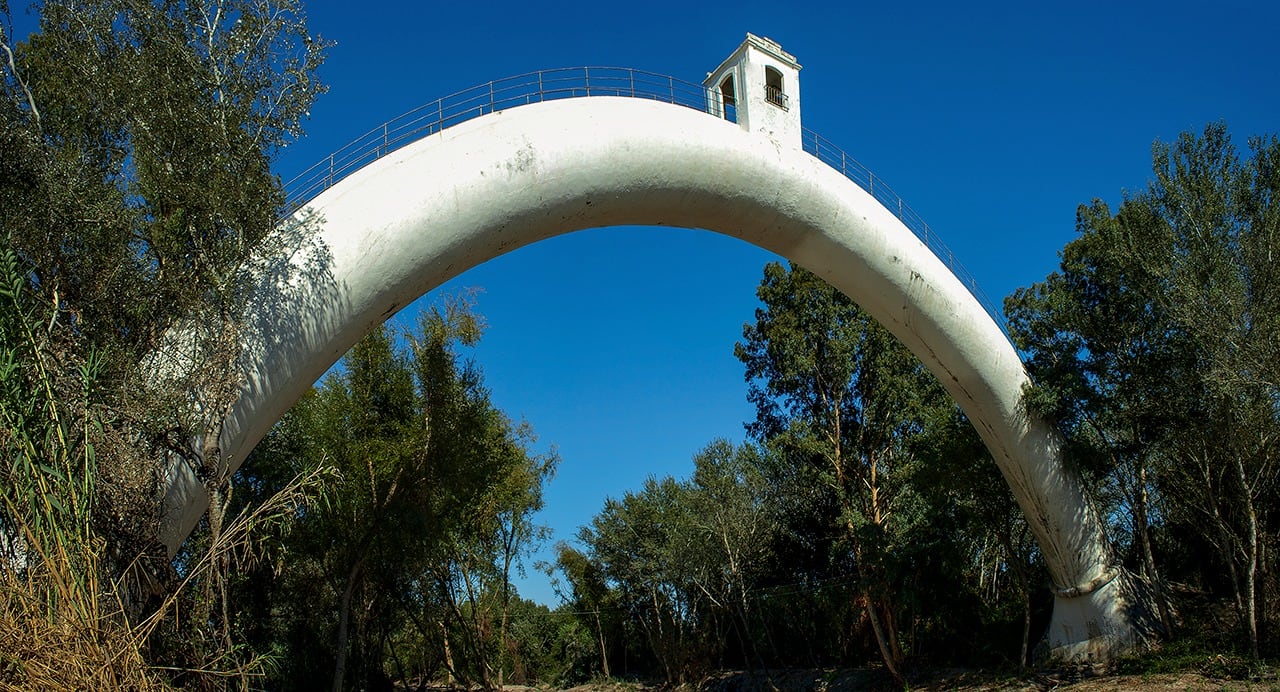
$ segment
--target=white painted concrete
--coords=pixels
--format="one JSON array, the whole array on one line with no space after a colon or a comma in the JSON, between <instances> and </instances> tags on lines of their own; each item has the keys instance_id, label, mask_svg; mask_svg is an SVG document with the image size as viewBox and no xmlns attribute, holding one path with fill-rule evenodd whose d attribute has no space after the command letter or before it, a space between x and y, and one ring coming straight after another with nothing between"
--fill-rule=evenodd
<instances>
[{"instance_id":1,"label":"white painted concrete","mask_svg":"<svg viewBox=\"0 0 1280 692\"><path fill-rule=\"evenodd\" d=\"M283 251L261 260L245 361L246 385L221 438L222 457L235 467L274 423L321 374L371 328L434 287L487 260L545 238L581 229L618 225L661 225L714 230L774 251L813 271L853 298L908 346L937 376L977 427L1030 520L1055 582L1065 590L1103 578L1112 553L1078 478L1063 465L1055 432L1023 412L1022 390L1028 379L1019 357L992 319L950 271L900 221L855 184L803 151L690 109L639 99L599 97L535 104L489 115L443 131L376 161L324 193L280 230ZM1059 597L1049 641L1056 654L1072 658L1104 656L1133 637L1115 581L1085 597ZM167 498L169 519L162 537L172 550L190 533L206 505L198 482L177 472Z\"/></svg>"},{"instance_id":2,"label":"white painted concrete","mask_svg":"<svg viewBox=\"0 0 1280 692\"><path fill-rule=\"evenodd\" d=\"M734 108L736 112L736 122L745 130L762 134L777 142L801 149L802 127L801 120L799 74L801 67L795 58L774 41L748 33L743 43L713 71L709 73L703 85L714 102L708 104L708 112L723 117L729 117L721 89L727 77L732 80ZM766 84L768 69L774 70L779 80L777 93L769 94Z\"/></svg>"}]
</instances>

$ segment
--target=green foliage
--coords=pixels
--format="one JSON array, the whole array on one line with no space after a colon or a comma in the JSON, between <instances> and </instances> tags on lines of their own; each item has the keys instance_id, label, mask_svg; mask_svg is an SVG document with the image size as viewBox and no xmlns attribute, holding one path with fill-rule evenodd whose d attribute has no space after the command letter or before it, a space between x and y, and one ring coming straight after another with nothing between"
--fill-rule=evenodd
<instances>
[{"instance_id":1,"label":"green foliage","mask_svg":"<svg viewBox=\"0 0 1280 692\"><path fill-rule=\"evenodd\" d=\"M95 444L99 430L95 387L99 360L92 354L82 361L63 351L65 326L58 323L58 311L29 290L18 259L10 249L0 252L0 460L0 560L34 580L39 574L52 580L44 599L50 610L71 609L85 623L92 622L86 596L97 582L96 546L92 529L96 475Z\"/></svg>"},{"instance_id":2,"label":"green foliage","mask_svg":"<svg viewBox=\"0 0 1280 692\"><path fill-rule=\"evenodd\" d=\"M831 492L838 515L829 519L843 530L833 560L858 574L862 601L885 662L896 677L902 657L898 633L893 573L897 547L906 544L920 507L919 498L905 482L916 460L910 445L948 403L939 385L912 354L854 303L814 275L794 265L787 269L771 262L757 293L764 307L756 311L756 324L744 327L744 341L735 347L735 354L744 363L757 418L747 429L756 437L777 450L788 463L808 467L813 478Z\"/></svg>"},{"instance_id":3,"label":"green foliage","mask_svg":"<svg viewBox=\"0 0 1280 692\"><path fill-rule=\"evenodd\" d=\"M89 3L41 2L39 30L24 43L9 46L14 60L3 69L0 147L9 175L0 176L0 225L9 235L9 243L26 259L37 290L52 295L76 315L77 328L92 342L110 348L122 367L154 347L165 330L177 320L196 315L213 320L237 300L239 269L275 223L282 196L268 165L276 150L301 133L301 123L321 86L315 77L326 44L309 36L298 0L193 0L185 1L103 0Z\"/></svg>"},{"instance_id":4,"label":"green foliage","mask_svg":"<svg viewBox=\"0 0 1280 692\"><path fill-rule=\"evenodd\" d=\"M255 611L276 623L258 645L283 647L286 653L277 684L300 687L382 684L390 679L447 678L484 685L512 675L522 679L561 672L533 642L512 640L507 629L529 633L551 616L520 602L511 587L512 572L544 533L531 519L542 504L541 488L555 470L556 457L531 454L529 426L514 424L490 403L478 367L463 360L459 349L475 345L482 326L466 300L455 300L425 313L416 333L402 347L385 327L375 330L352 349L339 370L297 404L257 450L236 482L255 495L300 469L331 463L343 479L328 492L328 503L299 517L297 529L283 547L290 567L278 575L261 574L245 586L273 592Z\"/></svg>"},{"instance_id":5,"label":"green foliage","mask_svg":"<svg viewBox=\"0 0 1280 692\"><path fill-rule=\"evenodd\" d=\"M1063 249L1061 270L1005 301L1013 337L1027 355L1036 386L1029 394L1038 407L1063 425L1080 466L1098 482L1105 515L1115 517L1123 552L1159 590L1165 574L1231 595L1253 657L1259 656L1266 620L1273 620L1276 576L1265 554L1277 540L1272 518L1279 499L1276 482L1280 423L1280 330L1280 209L1276 204L1280 144L1274 136L1250 140L1251 157L1242 161L1221 122L1153 147L1153 180L1146 190L1126 198L1117 213L1098 201L1078 211L1078 237ZM1166 628L1174 624L1170 611L1163 609Z\"/></svg>"},{"instance_id":6,"label":"green foliage","mask_svg":"<svg viewBox=\"0 0 1280 692\"><path fill-rule=\"evenodd\" d=\"M757 417L747 428L763 445L713 442L694 456L695 469L689 480L649 479L641 489L610 500L579 537L583 550L561 544L557 564L569 587L564 595L584 628L594 632L602 673L658 675L671 683L698 678L709 666L758 668L801 665L860 665L874 658L935 664L982 661L1023 665L1030 647L1032 619L1043 620L1048 600L1033 598L1047 580L1024 519L972 427L915 358L848 299L802 268L769 264L760 288L761 308L735 351L744 364Z\"/></svg>"},{"instance_id":7,"label":"green foliage","mask_svg":"<svg viewBox=\"0 0 1280 692\"><path fill-rule=\"evenodd\" d=\"M152 657L179 665L204 658L233 671L273 656L272 687L315 687L562 682L644 673L687 682L713 667L884 662L1025 662L1033 622L1044 619L1044 571L1021 516L970 427L919 363L848 299L800 268L769 264L758 292L762 305L737 346L757 414L747 429L761 446L714 442L698 454L689 480L655 479L605 506L574 547L558 547L567 603L555 612L519 599L510 577L545 532L532 521L557 459L531 453L532 433L491 405L478 368L462 356L483 331L468 302L456 300L428 313L412 336L375 330L270 433L227 494L230 522L210 516L208 533L180 557L175 575L205 590L162 594L162 605L136 628L121 624L146 606L142 596L108 588L152 546L155 478L169 452L197 461L188 441L213 434L237 385L238 329L250 259L269 239L283 200L270 161L299 131L315 96L325 43L309 35L299 0L49 0L37 4L39 31L24 42L0 32L0 456L0 550L8 589L0 603L0 625L36 643L64 638L68 621L91 636L65 639L105 659L140 663L139 644L150 635ZM1011 331L1036 381L1027 401L1065 431L1071 459L1094 484L1123 558L1158 589L1183 580L1226 602L1232 625L1211 624L1130 665L1147 672L1190 667L1222 678L1254 675L1275 648L1280 440L1280 140L1259 136L1242 157L1220 123L1153 148L1153 182L1113 211L1100 201L1081 208L1059 271L1008 298ZM190 358L158 382L154 357L179 326ZM336 473L320 503L301 501L326 468ZM0 677L21 669L24 653L6 652ZM216 448L203 471L217 491ZM177 683L210 684L202 673L180 673ZM119 597L127 613L102 608L103 595ZM108 674L80 687L124 685Z\"/></svg>"},{"instance_id":8,"label":"green foliage","mask_svg":"<svg viewBox=\"0 0 1280 692\"><path fill-rule=\"evenodd\" d=\"M44 561L49 573L76 575L58 587L68 607L101 613L99 601L122 609L111 622L81 618L85 640L108 641L121 631L131 651L111 652L118 660L136 660L141 642L179 597L175 577L215 573L248 545L223 539L246 536L237 523L211 541L208 559L187 555L174 566L156 540L157 482L167 465L184 457L216 487L220 460L211 443L203 460L190 443L198 437L214 440L226 406L237 393L238 323L243 305L247 263L276 224L282 197L269 164L279 148L298 135L311 100L324 89L314 77L326 44L310 37L298 0L96 0L85 2L48 0L31 5L39 23L30 37L9 36L9 3L0 4L0 233L4 236L3 378L6 495L0 527L15 563ZM172 662L213 669L226 662L215 649L208 659Z\"/></svg>"},{"instance_id":9,"label":"green foliage","mask_svg":"<svg viewBox=\"0 0 1280 692\"><path fill-rule=\"evenodd\" d=\"M720 656L729 637L742 638L749 574L759 566L758 558L767 547L767 523L761 496L751 497L752 486L738 481L759 477L759 451L718 440L694 458L697 469L694 481L682 484L672 479L648 479L641 491L610 501L578 537L587 548L585 555L563 544L559 549L559 569L570 580L572 606L582 613L582 627L595 632L603 673L609 673L609 656L637 643L626 639L629 626L635 628L645 644L634 653L649 659L669 682L697 680L707 669L708 662Z\"/></svg>"},{"instance_id":10,"label":"green foliage","mask_svg":"<svg viewBox=\"0 0 1280 692\"><path fill-rule=\"evenodd\" d=\"M1105 515L1117 520L1122 553L1162 593L1161 553L1188 556L1177 576L1228 587L1249 639L1259 630L1250 613L1264 613L1275 586L1265 554L1276 542L1268 521L1275 508L1274 455L1277 425L1275 310L1275 139L1254 139L1252 161L1237 163L1221 126L1210 126L1203 135L1156 148L1157 179L1147 193L1130 198L1115 216L1100 202L1080 210L1081 237L1064 249L1062 272L1009 298L1013 337L1028 357L1036 382L1027 399L1068 433L1069 455L1095 483ZM855 597L870 619L882 615L881 651L892 661L893 621L913 623L900 637L916 660L996 659L1024 664L1035 622L1043 622L1048 600L1038 596L1047 580L1025 523L969 425L952 407L938 403L936 387L909 357L895 358L891 341L840 295L797 269L771 265L759 290L763 305L736 352L745 365L758 417L748 428L774 452L769 477L779 501L772 553L789 574L822 574L813 553L829 555L832 567L857 574ZM1197 558L1193 544L1216 550L1226 573ZM990 635L966 638L977 622ZM1022 631L1020 656L1012 656L1018 630ZM1162 619L1173 622L1161 598Z\"/></svg>"},{"instance_id":11,"label":"green foliage","mask_svg":"<svg viewBox=\"0 0 1280 692\"><path fill-rule=\"evenodd\" d=\"M20 42L0 29L0 227L6 250L17 257L30 303L51 306L42 320L62 325L54 352L60 368L92 366L103 427L92 449L97 472L114 480L93 485L94 533L107 543L103 565L131 613L143 615L143 584L164 582L166 556L156 543L156 483L172 453L198 463L190 440L212 432L237 389L238 336L247 261L275 224L282 196L269 166L275 151L297 133L312 99L323 90L313 75L323 57L324 43L310 38L297 0L250 2L243 0L96 0L90 3L47 0L31 7L38 15L37 31ZM187 333L181 357L159 364L157 354L179 324ZM55 394L68 408L80 405L82 393L68 387ZM9 27L7 3L1 10Z\"/></svg>"},{"instance_id":12,"label":"green foliage","mask_svg":"<svg viewBox=\"0 0 1280 692\"><path fill-rule=\"evenodd\" d=\"M715 441L695 456L695 469L689 480L650 479L641 490L610 500L580 536L584 551L561 543L557 566L568 585L565 605L575 611L582 628L594 634L595 671L626 675L647 674L673 681L696 679L711 665L748 668L802 665L850 665L878 655L859 599L865 587L858 575L835 570L828 561L794 560L794 536L803 505L794 501L803 488L778 481L782 460L758 447ZM941 664L958 661L1018 662L1019 643L1030 616L1043 617L1047 602L1030 600L1032 591L1046 580L1034 556L1032 540L1010 494L991 491L1004 486L971 427L958 413L949 427L917 445L922 464L915 466L909 482L920 490L905 508L904 540L880 566L894 585L898 617L913 624L901 634L906 649L917 662Z\"/></svg>"}]
</instances>

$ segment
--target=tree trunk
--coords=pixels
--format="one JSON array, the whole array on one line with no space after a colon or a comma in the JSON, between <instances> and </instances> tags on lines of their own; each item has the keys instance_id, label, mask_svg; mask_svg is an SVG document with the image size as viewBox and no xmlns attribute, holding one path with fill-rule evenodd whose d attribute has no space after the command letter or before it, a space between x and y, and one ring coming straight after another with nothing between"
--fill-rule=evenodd
<instances>
[{"instance_id":1,"label":"tree trunk","mask_svg":"<svg viewBox=\"0 0 1280 692\"><path fill-rule=\"evenodd\" d=\"M892 645L880 620L876 603L871 599L868 593L864 591L862 597L870 621L883 659L897 686L903 686L905 683L893 654Z\"/></svg>"},{"instance_id":2,"label":"tree trunk","mask_svg":"<svg viewBox=\"0 0 1280 692\"><path fill-rule=\"evenodd\" d=\"M1257 603L1258 541L1258 523L1255 503L1241 458L1238 453L1235 457L1236 471L1248 524L1247 561L1245 591L1246 622L1249 638L1251 655L1256 661L1259 657L1258 628L1257 616L1258 612Z\"/></svg>"},{"instance_id":3,"label":"tree trunk","mask_svg":"<svg viewBox=\"0 0 1280 692\"><path fill-rule=\"evenodd\" d=\"M1142 550L1143 569L1153 590L1160 620L1166 636L1173 635L1173 619L1160 575L1157 568L1151 543L1147 508L1148 504L1147 475L1145 467L1140 465L1137 487L1134 494L1135 504L1134 516Z\"/></svg>"},{"instance_id":4,"label":"tree trunk","mask_svg":"<svg viewBox=\"0 0 1280 692\"><path fill-rule=\"evenodd\" d=\"M765 662L760 652L755 640L752 636L749 613L749 605L745 583L740 580L739 589L740 598L738 607L741 619L742 635L745 638L751 654L755 660L755 664L762 668L765 668ZM768 627L765 628L767 634Z\"/></svg>"},{"instance_id":5,"label":"tree trunk","mask_svg":"<svg viewBox=\"0 0 1280 692\"><path fill-rule=\"evenodd\" d=\"M505 668L504 657L507 653L507 632L510 597L510 569L515 550L514 545L517 536L516 521L516 516L513 512L512 519L512 528L503 544L503 556L501 599L501 616L500 621L497 681L497 687L500 689L504 687L505 675Z\"/></svg>"},{"instance_id":6,"label":"tree trunk","mask_svg":"<svg viewBox=\"0 0 1280 692\"><path fill-rule=\"evenodd\" d=\"M503 599L503 603L500 621L499 643L499 647L497 659L497 687L500 689L504 687L505 671L504 657L507 652L507 642L506 635L508 618L507 599L507 584L504 578Z\"/></svg>"},{"instance_id":7,"label":"tree trunk","mask_svg":"<svg viewBox=\"0 0 1280 692\"><path fill-rule=\"evenodd\" d=\"M410 689L405 670L398 654L397 648L392 640L384 634L382 646L389 651L394 665L396 669L396 674L401 688L406 690Z\"/></svg>"},{"instance_id":8,"label":"tree trunk","mask_svg":"<svg viewBox=\"0 0 1280 692\"><path fill-rule=\"evenodd\" d=\"M879 605L882 610L883 622L890 652L893 657L896 664L900 665L904 660L904 656L898 635L898 629L892 607L886 598Z\"/></svg>"},{"instance_id":9,"label":"tree trunk","mask_svg":"<svg viewBox=\"0 0 1280 692\"><path fill-rule=\"evenodd\" d=\"M997 537L1007 565L1016 585L1017 591L1023 601L1023 628L1019 659L1019 668L1025 668L1028 664L1028 658L1030 647L1030 631L1032 615L1032 602L1033 590L1031 584L1030 570L1024 557L1016 547L1024 543L1029 526L1022 521L1018 538L1014 538L1010 528L1007 524L997 532Z\"/></svg>"},{"instance_id":10,"label":"tree trunk","mask_svg":"<svg viewBox=\"0 0 1280 692\"><path fill-rule=\"evenodd\" d=\"M209 544L208 548L211 558L212 572L202 581L200 598L194 611L194 621L202 623L208 623L212 616L213 604L217 592L216 582L219 576L219 561L216 555L217 544L221 536L224 515L220 490L215 483L206 481L205 488L209 498L209 507L207 511L209 528Z\"/></svg>"},{"instance_id":11,"label":"tree trunk","mask_svg":"<svg viewBox=\"0 0 1280 692\"><path fill-rule=\"evenodd\" d=\"M442 639L442 643L447 677L446 681L450 686L454 685L457 679L455 672L455 665L447 627L443 618L439 623Z\"/></svg>"},{"instance_id":12,"label":"tree trunk","mask_svg":"<svg viewBox=\"0 0 1280 692\"><path fill-rule=\"evenodd\" d=\"M1027 665L1028 660L1030 633L1032 616L1031 603L1031 595L1029 591L1024 589L1023 597L1024 603L1024 609L1023 628L1019 661L1019 668L1024 670Z\"/></svg>"},{"instance_id":13,"label":"tree trunk","mask_svg":"<svg viewBox=\"0 0 1280 692\"><path fill-rule=\"evenodd\" d=\"M346 670L351 601L357 581L362 570L364 558L362 557L353 564L350 571L341 597L337 638L335 668L332 688L334 692L340 692L343 688Z\"/></svg>"},{"instance_id":14,"label":"tree trunk","mask_svg":"<svg viewBox=\"0 0 1280 692\"><path fill-rule=\"evenodd\" d=\"M464 630L464 644L467 655L475 662L476 672L480 675L479 684L483 689L492 689L492 663L487 655L480 617L483 610L479 607L479 598L476 587L471 580L471 572L467 565L471 556L460 557L457 562L459 579L465 590L470 617L464 616L457 604L455 599L451 599L452 609L459 622L467 624Z\"/></svg>"},{"instance_id":15,"label":"tree trunk","mask_svg":"<svg viewBox=\"0 0 1280 692\"><path fill-rule=\"evenodd\" d=\"M602 626L599 614L598 605L594 614L594 616L597 632L601 658L603 674L606 680L611 678Z\"/></svg>"},{"instance_id":16,"label":"tree trunk","mask_svg":"<svg viewBox=\"0 0 1280 692\"><path fill-rule=\"evenodd\" d=\"M1235 560L1235 538L1221 514L1219 498L1214 488L1210 462L1206 452L1196 458L1204 485L1203 491L1207 507L1204 511L1211 517L1218 536L1217 541L1213 541L1229 573L1229 579L1232 586L1237 614L1241 617L1245 617L1245 606Z\"/></svg>"}]
</instances>

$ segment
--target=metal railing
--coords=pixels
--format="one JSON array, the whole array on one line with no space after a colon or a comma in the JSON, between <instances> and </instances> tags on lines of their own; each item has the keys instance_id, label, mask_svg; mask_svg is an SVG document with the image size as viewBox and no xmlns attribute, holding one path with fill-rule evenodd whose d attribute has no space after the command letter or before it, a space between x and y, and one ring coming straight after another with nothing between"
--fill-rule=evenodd
<instances>
[{"instance_id":1,"label":"metal railing","mask_svg":"<svg viewBox=\"0 0 1280 692\"><path fill-rule=\"evenodd\" d=\"M789 110L788 105L788 96L784 93L780 87L768 84L766 84L765 89L766 101L785 110Z\"/></svg>"},{"instance_id":2,"label":"metal railing","mask_svg":"<svg viewBox=\"0 0 1280 692\"><path fill-rule=\"evenodd\" d=\"M292 178L284 186L286 197L284 213L291 213L350 174L388 154L432 134L483 115L523 105L561 99L600 96L617 96L649 99L686 107L721 118L722 100L717 92L700 85L667 76L630 68L602 67L580 67L537 71L490 82L454 93L409 111L369 131ZM1001 313L981 289L972 274L965 269L932 229L885 183L852 157L812 131L802 130L802 149L853 181L894 214L958 277L1004 332L1008 333Z\"/></svg>"},{"instance_id":3,"label":"metal railing","mask_svg":"<svg viewBox=\"0 0 1280 692\"><path fill-rule=\"evenodd\" d=\"M487 114L523 105L569 98L596 96L619 96L650 99L687 107L704 112L708 109L708 90L702 86L675 79L671 77L629 68L581 67L538 71L494 81L460 91L414 109L374 128L300 173L285 184L287 213L292 213L314 197L357 170L391 152L447 128Z\"/></svg>"},{"instance_id":4,"label":"metal railing","mask_svg":"<svg viewBox=\"0 0 1280 692\"><path fill-rule=\"evenodd\" d=\"M824 138L805 128L802 132L802 146L804 150L841 173L867 192L892 213L943 262L979 302L1000 328L1008 336L1007 326L1001 312L978 284L976 278L965 268L941 239L919 215L904 202L902 198L881 179L876 177L869 169Z\"/></svg>"}]
</instances>

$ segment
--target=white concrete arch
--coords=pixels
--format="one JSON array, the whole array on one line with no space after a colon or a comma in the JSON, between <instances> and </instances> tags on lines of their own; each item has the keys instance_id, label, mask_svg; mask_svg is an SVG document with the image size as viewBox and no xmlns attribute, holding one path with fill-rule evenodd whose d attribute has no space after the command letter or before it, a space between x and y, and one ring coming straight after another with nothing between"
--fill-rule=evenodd
<instances>
[{"instance_id":1,"label":"white concrete arch","mask_svg":"<svg viewBox=\"0 0 1280 692\"><path fill-rule=\"evenodd\" d=\"M796 261L850 296L910 348L937 376L979 430L1031 522L1059 591L1049 642L1056 654L1070 658L1102 657L1134 640L1123 579L1114 579L1106 537L1077 477L1062 464L1054 431L1022 410L1022 388L1029 380L1018 355L994 321L944 264L894 216L861 188L809 154L695 110L642 99L597 97L545 102L493 113L439 132L377 160L320 195L282 227L278 247L260 262L249 322L244 391L227 420L220 441L222 456L234 467L311 384L371 328L434 287L493 257L552 236L589 228L620 225L660 225L707 229L742 239ZM195 479L178 472L170 487L164 541L173 549L189 533L207 504Z\"/></svg>"}]
</instances>

